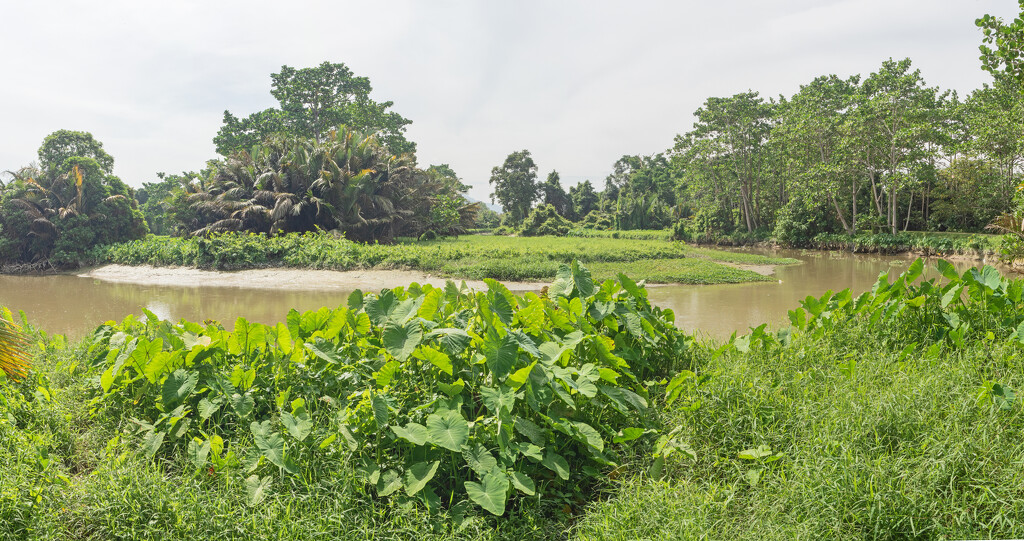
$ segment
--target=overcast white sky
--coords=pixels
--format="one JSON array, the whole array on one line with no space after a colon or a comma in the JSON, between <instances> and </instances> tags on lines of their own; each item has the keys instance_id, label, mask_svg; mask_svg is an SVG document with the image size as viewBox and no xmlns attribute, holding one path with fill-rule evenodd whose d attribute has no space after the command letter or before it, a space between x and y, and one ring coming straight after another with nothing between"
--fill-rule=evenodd
<instances>
[{"instance_id":1,"label":"overcast white sky","mask_svg":"<svg viewBox=\"0 0 1024 541\"><path fill-rule=\"evenodd\" d=\"M765 96L788 95L819 74L870 74L887 58L911 57L928 83L965 94L991 79L979 68L976 18L986 13L1012 19L1018 12L1017 0L849 0L505 1L378 1L266 2L259 0L153 2L136 0L4 2L0 13L0 172L30 163L45 135L59 129L90 130L115 158L115 173L132 186L155 180L155 173L198 169L215 154L212 142L225 109L242 116L274 105L268 75L283 66L310 67L325 61L342 62L372 82L374 99L395 101L394 110L413 121L407 136L417 143L420 165L447 163L471 186L470 196L489 201L489 171L513 150L530 149L542 176L557 168L566 187L589 177L601 189L613 163L623 154L649 154L670 148L674 136L692 128L692 114L708 96L724 96L752 89Z\"/></svg>"}]
</instances>

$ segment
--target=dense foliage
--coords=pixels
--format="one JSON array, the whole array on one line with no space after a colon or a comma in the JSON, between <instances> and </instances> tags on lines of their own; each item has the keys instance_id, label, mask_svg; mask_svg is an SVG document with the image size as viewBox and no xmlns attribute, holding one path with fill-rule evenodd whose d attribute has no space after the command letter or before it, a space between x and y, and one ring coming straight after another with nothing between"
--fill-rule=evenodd
<instances>
[{"instance_id":1,"label":"dense foliage","mask_svg":"<svg viewBox=\"0 0 1024 541\"><path fill-rule=\"evenodd\" d=\"M273 137L246 150L239 150L224 160L211 162L205 175L190 174L168 177L163 183L146 186L157 197L153 205L147 204L161 220L162 229L169 229L169 222L175 222L175 229L187 234L198 235L229 231L244 231L275 234L321 230L335 231L353 240L389 242L396 236L417 236L429 230L441 235L457 235L474 224L479 204L467 202L461 193L467 189L448 166L436 166L423 170L415 166L411 155L394 156L375 137L340 127L323 136L322 141L300 137Z\"/></svg>"},{"instance_id":2,"label":"dense foliage","mask_svg":"<svg viewBox=\"0 0 1024 541\"><path fill-rule=\"evenodd\" d=\"M271 74L271 93L281 107L267 109L240 119L225 110L223 124L214 140L218 153L227 157L238 151L247 150L273 137L282 135L310 139L320 142L339 126L345 125L362 132L377 133L390 152L399 155L415 152L415 144L406 140L404 134L406 126L412 122L389 109L393 102L376 102L369 97L372 88L368 78L355 76L345 64L325 62L316 67L298 69L283 65L280 72Z\"/></svg>"},{"instance_id":3,"label":"dense foliage","mask_svg":"<svg viewBox=\"0 0 1024 541\"><path fill-rule=\"evenodd\" d=\"M113 158L103 150L102 144L87 133L62 130L48 136L38 151L39 164L18 169L6 185L0 183L0 264L17 264L49 269L78 266L91 247L142 238L148 231L143 215L139 210L132 190L112 174Z\"/></svg>"},{"instance_id":4,"label":"dense foliage","mask_svg":"<svg viewBox=\"0 0 1024 541\"><path fill-rule=\"evenodd\" d=\"M186 462L195 469L242 470L265 488L281 473L313 481L322 457L344 455L378 496L415 497L432 509L456 507L470 501L496 515L504 514L509 496L573 498L617 466L620 446L657 430L657 418L649 408L646 383L686 367L687 339L673 326L671 312L650 306L643 289L624 276L597 286L583 267L564 266L546 295L515 296L497 282L488 282L488 291L472 293L450 282L445 289L414 285L371 295L354 292L347 307L289 314L286 322L272 327L237 320L233 331L185 322L176 325L149 318L100 327L90 348L98 379L93 406L98 422L114 422L135 439L146 456Z\"/></svg>"}]
</instances>

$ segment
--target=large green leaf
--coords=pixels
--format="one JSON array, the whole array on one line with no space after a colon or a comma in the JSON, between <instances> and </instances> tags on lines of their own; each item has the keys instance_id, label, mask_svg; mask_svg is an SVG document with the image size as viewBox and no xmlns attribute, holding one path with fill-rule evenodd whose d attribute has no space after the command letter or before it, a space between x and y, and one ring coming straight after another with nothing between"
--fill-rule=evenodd
<instances>
[{"instance_id":1,"label":"large green leaf","mask_svg":"<svg viewBox=\"0 0 1024 541\"><path fill-rule=\"evenodd\" d=\"M393 426L390 428L396 435L416 445L424 445L427 441L429 437L427 428L424 426L417 423L410 422L405 427Z\"/></svg>"},{"instance_id":2,"label":"large green leaf","mask_svg":"<svg viewBox=\"0 0 1024 541\"><path fill-rule=\"evenodd\" d=\"M486 359L487 365L496 378L503 379L512 371L518 358L519 346L515 338L510 335L506 335L497 346L489 350L486 355Z\"/></svg>"},{"instance_id":3,"label":"large green leaf","mask_svg":"<svg viewBox=\"0 0 1024 541\"><path fill-rule=\"evenodd\" d=\"M385 399L379 395L374 395L371 400L371 403L374 419L379 429L383 429L386 424L387 426L390 416L390 409Z\"/></svg>"},{"instance_id":4,"label":"large green leaf","mask_svg":"<svg viewBox=\"0 0 1024 541\"><path fill-rule=\"evenodd\" d=\"M313 424L304 408L301 408L293 413L283 412L281 415L281 419L289 433L298 441L303 441L308 437L312 430Z\"/></svg>"},{"instance_id":5,"label":"large green leaf","mask_svg":"<svg viewBox=\"0 0 1024 541\"><path fill-rule=\"evenodd\" d=\"M156 353L146 365L143 371L148 381L154 384L158 382L161 376L170 368L180 363L183 355L182 350L176 351L163 351Z\"/></svg>"},{"instance_id":6,"label":"large green leaf","mask_svg":"<svg viewBox=\"0 0 1024 541\"><path fill-rule=\"evenodd\" d=\"M482 477L493 470L497 467L497 461L491 453L480 443L463 450L462 454L466 462L477 475Z\"/></svg>"},{"instance_id":7,"label":"large green leaf","mask_svg":"<svg viewBox=\"0 0 1024 541\"><path fill-rule=\"evenodd\" d=\"M590 271L584 267L575 259L571 266L571 270L576 290L579 292L580 296L585 298L593 295L595 291L595 286Z\"/></svg>"},{"instance_id":8,"label":"large green leaf","mask_svg":"<svg viewBox=\"0 0 1024 541\"><path fill-rule=\"evenodd\" d=\"M194 439L189 442L187 449L187 455L190 462L197 468L202 468L207 462L209 454L211 450L211 442L208 440L200 440Z\"/></svg>"},{"instance_id":9,"label":"large green leaf","mask_svg":"<svg viewBox=\"0 0 1024 541\"><path fill-rule=\"evenodd\" d=\"M169 375L162 386L162 400L165 411L169 411L175 408L186 398L192 393L199 379L199 373L195 371L188 371L184 369L178 369Z\"/></svg>"},{"instance_id":10,"label":"large green leaf","mask_svg":"<svg viewBox=\"0 0 1024 541\"><path fill-rule=\"evenodd\" d=\"M165 434L164 432L150 431L144 436L143 449L147 458L152 458L163 444Z\"/></svg>"},{"instance_id":11,"label":"large green leaf","mask_svg":"<svg viewBox=\"0 0 1024 541\"><path fill-rule=\"evenodd\" d=\"M507 498L508 480L505 476L502 476L492 473L482 477L482 483L468 481L464 483L468 495L470 499L492 514L500 516L504 513Z\"/></svg>"},{"instance_id":12,"label":"large green leaf","mask_svg":"<svg viewBox=\"0 0 1024 541\"><path fill-rule=\"evenodd\" d=\"M520 472L516 471L511 473L510 477L514 487L521 492L527 495L534 495L536 490L535 484L529 476Z\"/></svg>"},{"instance_id":13,"label":"large green leaf","mask_svg":"<svg viewBox=\"0 0 1024 541\"><path fill-rule=\"evenodd\" d=\"M442 412L432 414L427 417L426 424L430 443L457 452L461 451L462 446L468 441L469 433L469 426L467 421L458 411L450 410L443 410Z\"/></svg>"},{"instance_id":14,"label":"large green leaf","mask_svg":"<svg viewBox=\"0 0 1024 541\"><path fill-rule=\"evenodd\" d=\"M286 464L284 454L284 440L280 434L273 430L270 420L261 423L251 422L250 429L254 438L254 442L260 452L269 462L283 469L286 468Z\"/></svg>"},{"instance_id":15,"label":"large green leaf","mask_svg":"<svg viewBox=\"0 0 1024 541\"><path fill-rule=\"evenodd\" d=\"M434 477L440 463L438 460L431 462L422 462L412 465L405 473L405 491L408 496L413 496L425 487L430 480Z\"/></svg>"},{"instance_id":16,"label":"large green leaf","mask_svg":"<svg viewBox=\"0 0 1024 541\"><path fill-rule=\"evenodd\" d=\"M245 481L248 505L252 506L256 506L263 502L269 490L273 480L270 476L261 479L260 477L254 474L247 478Z\"/></svg>"},{"instance_id":17,"label":"large green leaf","mask_svg":"<svg viewBox=\"0 0 1024 541\"><path fill-rule=\"evenodd\" d=\"M386 327L382 336L383 344L389 353L398 360L404 362L420 344L423 338L423 333L419 322L412 322L400 325L392 324Z\"/></svg>"},{"instance_id":18,"label":"large green leaf","mask_svg":"<svg viewBox=\"0 0 1024 541\"><path fill-rule=\"evenodd\" d=\"M414 356L420 359L428 361L441 371L449 375L453 375L453 365L449 356L429 346L423 346L416 350Z\"/></svg>"},{"instance_id":19,"label":"large green leaf","mask_svg":"<svg viewBox=\"0 0 1024 541\"><path fill-rule=\"evenodd\" d=\"M462 329L444 328L435 329L425 335L423 340L439 339L441 347L449 354L452 355L460 353L468 347L472 340L468 333Z\"/></svg>"},{"instance_id":20,"label":"large green leaf","mask_svg":"<svg viewBox=\"0 0 1024 541\"><path fill-rule=\"evenodd\" d=\"M542 464L549 469L555 472L562 480L568 480L569 476L569 465L565 458L549 449L546 452Z\"/></svg>"},{"instance_id":21,"label":"large green leaf","mask_svg":"<svg viewBox=\"0 0 1024 541\"><path fill-rule=\"evenodd\" d=\"M571 296L575 288L572 269L569 265L561 264L556 274L556 279L549 288L548 293L552 298L557 297L567 297Z\"/></svg>"},{"instance_id":22,"label":"large green leaf","mask_svg":"<svg viewBox=\"0 0 1024 541\"><path fill-rule=\"evenodd\" d=\"M373 376L379 387L385 387L389 385L401 364L394 360L391 360L381 367Z\"/></svg>"}]
</instances>

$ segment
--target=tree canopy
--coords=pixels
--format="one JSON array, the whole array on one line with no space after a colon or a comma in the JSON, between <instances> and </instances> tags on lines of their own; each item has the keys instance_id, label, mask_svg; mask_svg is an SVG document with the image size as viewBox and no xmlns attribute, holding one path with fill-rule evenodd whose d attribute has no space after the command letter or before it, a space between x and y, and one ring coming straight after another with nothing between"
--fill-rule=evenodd
<instances>
[{"instance_id":1,"label":"tree canopy","mask_svg":"<svg viewBox=\"0 0 1024 541\"><path fill-rule=\"evenodd\" d=\"M508 154L502 165L494 167L491 172L490 183L493 187L494 191L491 195L492 202L496 202L501 205L514 224L520 224L529 212L534 202L540 194L537 182L537 167L528 149Z\"/></svg>"},{"instance_id":2,"label":"tree canopy","mask_svg":"<svg viewBox=\"0 0 1024 541\"><path fill-rule=\"evenodd\" d=\"M148 231L132 190L118 178L110 174L114 159L102 149L102 144L89 133L60 130L48 136L39 150L40 166L25 166L12 173L13 178L0 192L0 262L26 264L49 268L73 267L78 265L83 255L93 246L143 238Z\"/></svg>"},{"instance_id":3,"label":"tree canopy","mask_svg":"<svg viewBox=\"0 0 1024 541\"><path fill-rule=\"evenodd\" d=\"M247 150L272 136L281 134L323 141L332 130L344 125L363 133L372 134L394 154L415 153L415 144L405 138L405 128L411 121L390 110L393 101L377 102L369 97L372 90L369 78L356 76L345 64L325 62L316 67L298 69L283 65L280 72L271 74L271 93L279 103L279 107L267 109L242 118L225 110L222 126L214 140L218 152L225 157L238 150Z\"/></svg>"},{"instance_id":4,"label":"tree canopy","mask_svg":"<svg viewBox=\"0 0 1024 541\"><path fill-rule=\"evenodd\" d=\"M983 42L980 47L982 68L995 75L1002 74L1016 81L1020 84L1024 84L1024 0L1019 0L1021 14L1011 22L1005 22L1001 19L987 14L976 20L977 26L981 28L983 33Z\"/></svg>"}]
</instances>

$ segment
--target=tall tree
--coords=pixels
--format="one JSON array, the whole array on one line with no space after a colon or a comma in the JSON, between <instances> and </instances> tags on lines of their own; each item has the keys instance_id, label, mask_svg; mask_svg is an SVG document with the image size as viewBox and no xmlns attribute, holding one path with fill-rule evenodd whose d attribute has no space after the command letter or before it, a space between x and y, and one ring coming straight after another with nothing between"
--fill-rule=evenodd
<instances>
[{"instance_id":1,"label":"tall tree","mask_svg":"<svg viewBox=\"0 0 1024 541\"><path fill-rule=\"evenodd\" d=\"M547 177L546 181L540 186L542 197L541 203L544 205L551 205L560 216L572 219L572 203L568 195L562 187L560 183L560 177L557 171L553 170Z\"/></svg>"},{"instance_id":2,"label":"tall tree","mask_svg":"<svg viewBox=\"0 0 1024 541\"><path fill-rule=\"evenodd\" d=\"M816 209L824 197L847 233L854 234L856 224L857 178L852 169L852 159L846 139L847 116L858 85L858 76L844 79L831 75L817 78L807 85L802 85L796 95L782 105L779 124L773 131L772 137L783 142L789 170L796 176L790 187L791 194L797 196L797 204Z\"/></svg>"},{"instance_id":3,"label":"tall tree","mask_svg":"<svg viewBox=\"0 0 1024 541\"><path fill-rule=\"evenodd\" d=\"M765 218L762 214L762 195L766 182L763 166L765 157L764 146L768 139L772 124L774 106L760 98L757 92L750 91L725 98L710 97L702 107L695 112L696 120L693 131L686 137L677 138L676 152L689 151L691 159L703 161L705 171L714 171L712 178L725 183L727 191L734 192L737 198L742 220L749 233L761 227Z\"/></svg>"},{"instance_id":4,"label":"tall tree","mask_svg":"<svg viewBox=\"0 0 1024 541\"><path fill-rule=\"evenodd\" d=\"M911 192L908 215L913 204L912 193L918 186L916 173L928 156L929 149L926 144L932 134L926 129L937 103L937 89L927 88L919 70L911 70L911 59L896 61L891 59L884 62L880 70L866 78L862 87L864 99L863 115L864 129L869 133L876 164L885 176L872 182L872 195L880 215L884 215L886 225L893 234L900 228L906 229L906 222L901 223L899 208L900 196L903 192Z\"/></svg>"},{"instance_id":5,"label":"tall tree","mask_svg":"<svg viewBox=\"0 0 1024 541\"><path fill-rule=\"evenodd\" d=\"M581 220L587 216L590 212L598 209L600 198L599 194L594 190L593 185L589 179L585 181L569 188L569 197L572 203L573 212L577 220Z\"/></svg>"},{"instance_id":6,"label":"tall tree","mask_svg":"<svg viewBox=\"0 0 1024 541\"><path fill-rule=\"evenodd\" d=\"M84 253L94 246L143 238L148 231L131 189L118 178L107 173L107 169L93 155L103 158L105 164L112 165L113 161L102 149L102 145L87 133L62 130L47 138L40 150L40 167L28 167L18 170L0 199L0 259L8 262L33 263L43 267L73 267L78 265ZM87 156L68 155L72 152L81 152Z\"/></svg>"},{"instance_id":7,"label":"tall tree","mask_svg":"<svg viewBox=\"0 0 1024 541\"><path fill-rule=\"evenodd\" d=\"M394 102L377 102L368 97L372 89L368 78L355 76L349 68L341 63L325 62L316 67L298 69L283 65L281 71L271 75L272 85L271 94L278 100L280 107L261 111L240 119L228 111L224 113L223 125L214 140L218 153L225 156L239 150L246 150L276 134L284 134L312 139L322 143L331 131L343 125L360 132L377 135L378 139L394 154L414 153L415 144L405 139L404 131L411 121L390 110Z\"/></svg>"},{"instance_id":8,"label":"tall tree","mask_svg":"<svg viewBox=\"0 0 1024 541\"><path fill-rule=\"evenodd\" d=\"M537 183L537 167L528 150L522 150L508 155L502 165L493 167L489 181L495 191L491 195L491 200L501 205L514 224L519 224L526 216L539 195L539 187Z\"/></svg>"}]
</instances>

